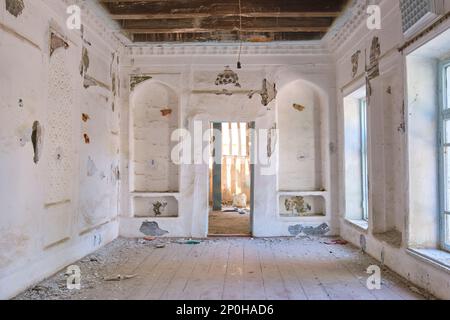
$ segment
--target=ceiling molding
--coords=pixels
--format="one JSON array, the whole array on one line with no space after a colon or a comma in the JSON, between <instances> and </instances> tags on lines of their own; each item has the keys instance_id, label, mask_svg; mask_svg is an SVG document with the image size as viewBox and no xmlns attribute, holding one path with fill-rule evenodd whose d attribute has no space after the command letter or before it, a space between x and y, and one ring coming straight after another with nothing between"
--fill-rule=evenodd
<instances>
[{"instance_id":1,"label":"ceiling molding","mask_svg":"<svg viewBox=\"0 0 450 320\"><path fill-rule=\"evenodd\" d=\"M207 56L216 55L237 55L239 51L239 44L233 43L211 43L183 44L172 43L168 44L147 44L127 46L124 53L130 56L166 56L189 55L203 55ZM243 44L241 55L329 55L330 52L325 44L321 41L309 41L307 42L276 42L261 44Z\"/></svg>"}]
</instances>

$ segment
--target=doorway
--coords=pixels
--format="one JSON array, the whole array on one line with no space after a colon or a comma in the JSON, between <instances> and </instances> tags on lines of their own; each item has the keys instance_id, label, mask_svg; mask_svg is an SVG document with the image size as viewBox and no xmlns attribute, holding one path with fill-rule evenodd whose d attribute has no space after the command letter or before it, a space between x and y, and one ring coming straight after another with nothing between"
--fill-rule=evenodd
<instances>
[{"instance_id":1,"label":"doorway","mask_svg":"<svg viewBox=\"0 0 450 320\"><path fill-rule=\"evenodd\" d=\"M255 123L233 122L214 122L210 124L211 134L211 151L209 165L209 213L208 234L211 236L252 236L253 198L253 165L251 164L252 152L252 129Z\"/></svg>"}]
</instances>

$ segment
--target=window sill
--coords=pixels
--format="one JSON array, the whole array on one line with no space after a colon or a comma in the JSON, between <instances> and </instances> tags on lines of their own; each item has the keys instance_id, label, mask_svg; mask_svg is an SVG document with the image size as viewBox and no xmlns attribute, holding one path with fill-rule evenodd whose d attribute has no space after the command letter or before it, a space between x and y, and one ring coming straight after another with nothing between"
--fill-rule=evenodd
<instances>
[{"instance_id":1,"label":"window sill","mask_svg":"<svg viewBox=\"0 0 450 320\"><path fill-rule=\"evenodd\" d=\"M345 219L346 222L351 225L354 226L363 231L366 232L368 231L368 222L365 220L357 220Z\"/></svg>"},{"instance_id":2,"label":"window sill","mask_svg":"<svg viewBox=\"0 0 450 320\"><path fill-rule=\"evenodd\" d=\"M416 258L434 266L446 272L450 273L450 254L449 252L437 249L430 249L408 248L407 253Z\"/></svg>"}]
</instances>

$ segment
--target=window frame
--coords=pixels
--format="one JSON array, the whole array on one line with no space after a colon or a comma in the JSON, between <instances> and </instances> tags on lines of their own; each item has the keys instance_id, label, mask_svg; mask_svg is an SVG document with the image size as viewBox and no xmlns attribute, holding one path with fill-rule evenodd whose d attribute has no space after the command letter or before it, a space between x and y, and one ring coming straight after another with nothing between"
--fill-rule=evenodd
<instances>
[{"instance_id":1,"label":"window frame","mask_svg":"<svg viewBox=\"0 0 450 320\"><path fill-rule=\"evenodd\" d=\"M367 108L368 104L367 97L359 99L360 117L360 121L361 149L361 164L362 202L362 208L363 212L362 216L362 220L367 221L369 220L369 180L368 157L368 127Z\"/></svg>"},{"instance_id":2,"label":"window frame","mask_svg":"<svg viewBox=\"0 0 450 320\"><path fill-rule=\"evenodd\" d=\"M447 203L450 203L450 197L447 193L448 189L448 177L450 174L446 169L445 148L450 148L450 142L446 143L446 134L445 121L450 121L450 104L449 93L446 91L450 89L448 85L450 80L447 74L450 69L450 60L445 60L440 63L439 68L439 95L438 130L438 136L439 164L438 168L439 184L439 195L440 201L439 220L440 245L442 250L450 251L450 239L447 239L446 223L446 219L450 219L450 212L446 211Z\"/></svg>"}]
</instances>

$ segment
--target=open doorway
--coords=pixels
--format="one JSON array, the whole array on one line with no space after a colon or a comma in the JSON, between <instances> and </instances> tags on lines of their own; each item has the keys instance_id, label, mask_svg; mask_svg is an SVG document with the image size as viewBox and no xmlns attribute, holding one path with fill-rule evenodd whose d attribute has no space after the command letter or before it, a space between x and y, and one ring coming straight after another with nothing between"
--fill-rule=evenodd
<instances>
[{"instance_id":1,"label":"open doorway","mask_svg":"<svg viewBox=\"0 0 450 320\"><path fill-rule=\"evenodd\" d=\"M249 123L235 122L216 122L211 124L211 151L209 167L210 174L209 185L209 216L208 233L212 236L250 236L252 233L252 171L253 167L251 164L251 129L253 124Z\"/></svg>"}]
</instances>

